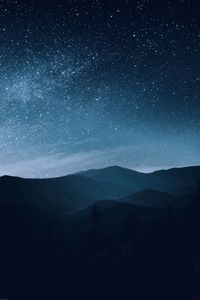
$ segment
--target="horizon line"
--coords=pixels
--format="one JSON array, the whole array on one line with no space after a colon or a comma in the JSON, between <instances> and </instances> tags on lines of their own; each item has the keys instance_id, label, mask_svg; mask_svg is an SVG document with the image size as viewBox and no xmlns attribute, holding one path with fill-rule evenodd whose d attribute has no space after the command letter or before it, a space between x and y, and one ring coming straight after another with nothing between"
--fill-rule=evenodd
<instances>
[{"instance_id":1,"label":"horizon line","mask_svg":"<svg viewBox=\"0 0 200 300\"><path fill-rule=\"evenodd\" d=\"M153 167L146 167L147 170L153 169L150 171L140 171L141 169L141 168L130 168L118 165L108 165L110 166L102 167L98 168L84 169L80 171L75 172L66 174L67 175L55 176L56 177L46 175L46 177L26 177L14 175L5 174L0 176L0 179L4 177L17 178L33 180L40 180L57 179L62 178L68 176L80 176L82 172L83 173L91 171L98 171L107 169L112 168L119 168L123 169L128 170L142 174L152 174L156 172L163 171L169 171L175 169L182 169L189 168L200 167L200 165L193 165L181 166L177 166L158 168L157 169ZM143 168L142 168L144 170L145 168L145 167Z\"/></svg>"}]
</instances>

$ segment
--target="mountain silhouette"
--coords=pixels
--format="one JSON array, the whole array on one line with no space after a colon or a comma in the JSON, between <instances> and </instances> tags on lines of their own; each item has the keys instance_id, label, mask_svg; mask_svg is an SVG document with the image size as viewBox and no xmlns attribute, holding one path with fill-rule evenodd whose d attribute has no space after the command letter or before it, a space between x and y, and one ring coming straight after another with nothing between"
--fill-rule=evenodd
<instances>
[{"instance_id":1,"label":"mountain silhouette","mask_svg":"<svg viewBox=\"0 0 200 300\"><path fill-rule=\"evenodd\" d=\"M151 190L155 190L159 191L166 192L176 195L180 195L184 194L188 192L192 192L196 189L197 185L200 180L200 166L178 168L174 168L167 170L161 170L150 173L143 173L135 171L130 169L124 168L117 166L112 166L107 168L91 170L78 173L81 175L88 178L93 179L99 182L104 182L104 184L110 185L114 184L118 186L118 190L119 189L125 190L131 194L147 189Z\"/></svg>"},{"instance_id":2,"label":"mountain silhouette","mask_svg":"<svg viewBox=\"0 0 200 300\"><path fill-rule=\"evenodd\" d=\"M121 199L122 202L125 202L133 204L138 205L145 207L167 207L170 205L172 205L178 201L178 197L169 194L164 192L153 190L147 189L149 190L143 190L125 198Z\"/></svg>"},{"instance_id":3,"label":"mountain silhouette","mask_svg":"<svg viewBox=\"0 0 200 300\"><path fill-rule=\"evenodd\" d=\"M6 294L6 287L20 286L23 282L23 289L31 290L36 278L40 285L35 289L39 292L41 287L51 295L49 286L54 286L57 291L66 291L66 281L73 294L77 286L90 288L104 279L104 284L109 283L108 287L112 293L115 289L117 296L116 280L123 293L127 288L127 281L129 292L132 291L133 282L137 282L139 296L144 285L152 286L162 278L162 283L167 282L164 286L174 294L174 285L179 293L183 285L184 280L195 278L196 273L192 273L199 264L199 195L193 192L197 187L200 180L200 167L193 167L158 171L146 174L115 166L97 170L91 170L58 178L42 179L26 179L8 176L0 177L0 233L1 241L0 262L2 273L1 283ZM169 288L166 278L173 278L173 285ZM179 285L176 284L179 277ZM162 292L163 287L159 285Z\"/></svg>"},{"instance_id":4,"label":"mountain silhouette","mask_svg":"<svg viewBox=\"0 0 200 300\"><path fill-rule=\"evenodd\" d=\"M194 191L200 179L200 167L190 167L158 171L147 174L138 172L128 169L115 166L102 169L91 170L58 178L42 179L25 179L16 177L4 176L0 178L0 182L1 200L0 205L13 205L19 203L35 207L39 210L57 212L64 214L72 213L89 205L97 201L106 199L115 200L124 198L123 202L127 202L145 206L155 206L155 201L157 206L169 205L175 199L172 195L179 195L184 194L188 191L187 187L190 186L190 191Z\"/></svg>"}]
</instances>

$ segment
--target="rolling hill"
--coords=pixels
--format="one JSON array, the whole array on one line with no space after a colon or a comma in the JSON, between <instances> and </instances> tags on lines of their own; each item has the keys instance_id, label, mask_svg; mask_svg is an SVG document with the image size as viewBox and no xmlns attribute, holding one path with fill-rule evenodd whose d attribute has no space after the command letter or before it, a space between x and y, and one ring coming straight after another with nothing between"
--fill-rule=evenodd
<instances>
[{"instance_id":1,"label":"rolling hill","mask_svg":"<svg viewBox=\"0 0 200 300\"><path fill-rule=\"evenodd\" d=\"M78 210L88 206L97 201L106 199L115 200L119 199L129 203L145 206L166 206L177 199L173 194L177 195L185 194L189 185L191 190L195 190L198 182L200 182L200 167L191 167L158 171L148 174L146 174L115 166L102 169L86 171L58 178L42 179L28 179L6 176L0 177L0 206L4 206L11 207L18 204L23 205L25 204L33 209L43 212L65 214L73 213Z\"/></svg>"},{"instance_id":2,"label":"rolling hill","mask_svg":"<svg viewBox=\"0 0 200 300\"><path fill-rule=\"evenodd\" d=\"M178 168L174 168L167 170L163 170L157 171L150 173L142 173L132 170L116 166L112 166L103 169L91 170L79 173L81 175L88 178L93 179L99 182L103 182L106 184L115 184L123 190L126 189L131 194L147 189L154 190L171 193L171 194L180 195L184 194L188 191L191 192L195 190L198 182L200 182L200 166Z\"/></svg>"}]
</instances>

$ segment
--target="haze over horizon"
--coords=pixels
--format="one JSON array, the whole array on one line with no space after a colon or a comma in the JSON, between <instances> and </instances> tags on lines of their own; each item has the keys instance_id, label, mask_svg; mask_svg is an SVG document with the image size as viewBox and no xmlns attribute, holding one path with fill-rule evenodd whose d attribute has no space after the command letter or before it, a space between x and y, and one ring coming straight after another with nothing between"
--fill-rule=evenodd
<instances>
[{"instance_id":1,"label":"haze over horizon","mask_svg":"<svg viewBox=\"0 0 200 300\"><path fill-rule=\"evenodd\" d=\"M40 174L40 176L30 175L26 175L25 171L21 168L21 162L20 164L20 171L22 171L21 175L19 174L20 172L16 170L16 172L5 173L0 173L0 177L9 176L13 177L17 177L27 179L46 179L64 177L70 175L79 175L79 173L90 171L102 171L106 169L113 168L121 168L125 170L131 170L136 172L145 174L149 174L153 173L157 171L166 171L175 169L179 169L196 167L200 167L200 165L177 166L166 168L165 167L161 168L135 169L130 168L118 165L112 165L104 166L97 168L89 168L91 169L86 168L81 170L77 169L79 170L72 172L68 172L64 170L63 169L63 173L60 173L60 168L58 173L57 175L55 171L53 175L45 174Z\"/></svg>"},{"instance_id":2,"label":"haze over horizon","mask_svg":"<svg viewBox=\"0 0 200 300\"><path fill-rule=\"evenodd\" d=\"M200 165L200 72L198 67L200 60L200 40L199 7L191 1L151 1L144 0L132 1L64 1L16 1L1 1L0 9L0 174L27 177L56 177L88 169L117 165L144 172L181 166Z\"/></svg>"}]
</instances>

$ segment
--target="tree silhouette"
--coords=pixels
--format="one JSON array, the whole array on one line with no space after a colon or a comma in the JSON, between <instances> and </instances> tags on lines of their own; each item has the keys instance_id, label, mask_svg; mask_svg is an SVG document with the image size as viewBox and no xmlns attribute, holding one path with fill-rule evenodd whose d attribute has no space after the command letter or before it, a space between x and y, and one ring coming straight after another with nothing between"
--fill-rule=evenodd
<instances>
[{"instance_id":1,"label":"tree silhouette","mask_svg":"<svg viewBox=\"0 0 200 300\"><path fill-rule=\"evenodd\" d=\"M200 184L198 184L198 187L196 191L191 197L190 202L187 209L186 214L185 221L184 219L185 224L184 224L186 236L186 245L189 250L191 258L192 259L194 272L199 276L200 272L200 220Z\"/></svg>"},{"instance_id":2,"label":"tree silhouette","mask_svg":"<svg viewBox=\"0 0 200 300\"><path fill-rule=\"evenodd\" d=\"M102 218L100 214L99 209L97 205L94 205L92 208L91 213L89 219L90 226L89 233L89 240L88 244L89 248L89 252L92 254L96 254L102 250L103 244L103 233Z\"/></svg>"},{"instance_id":3,"label":"tree silhouette","mask_svg":"<svg viewBox=\"0 0 200 300\"><path fill-rule=\"evenodd\" d=\"M197 185L197 191L196 191L199 195L200 193L200 182L198 182Z\"/></svg>"},{"instance_id":4,"label":"tree silhouette","mask_svg":"<svg viewBox=\"0 0 200 300\"><path fill-rule=\"evenodd\" d=\"M127 219L124 223L122 229L122 243L123 253L126 255L124 256L130 257L137 253L138 251L139 246L141 238L141 230L139 222L135 216L133 212L130 211L128 214L128 218Z\"/></svg>"}]
</instances>

